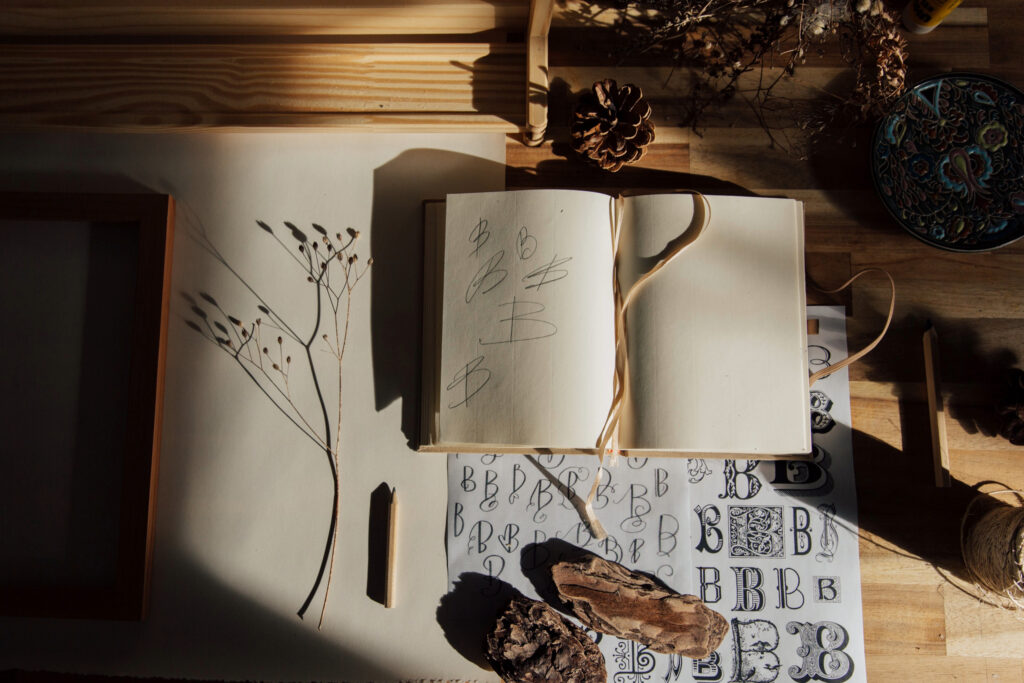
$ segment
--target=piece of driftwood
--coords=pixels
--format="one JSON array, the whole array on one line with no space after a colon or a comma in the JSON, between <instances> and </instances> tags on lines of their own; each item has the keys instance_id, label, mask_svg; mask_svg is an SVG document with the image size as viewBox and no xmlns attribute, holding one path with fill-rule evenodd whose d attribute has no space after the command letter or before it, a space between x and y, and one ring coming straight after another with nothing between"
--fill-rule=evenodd
<instances>
[{"instance_id":1,"label":"piece of driftwood","mask_svg":"<svg viewBox=\"0 0 1024 683\"><path fill-rule=\"evenodd\" d=\"M552 576L560 596L572 609L574 614L585 626L603 633L640 642L651 651L669 654L673 653L696 659L706 658L719 646L729 627L724 617L706 606L695 596L678 594L659 585L649 578L596 556L591 555L577 559L559 562L552 567Z\"/></svg>"},{"instance_id":2,"label":"piece of driftwood","mask_svg":"<svg viewBox=\"0 0 1024 683\"><path fill-rule=\"evenodd\" d=\"M595 642L590 639L584 631L567 620L546 604L520 596L512 599L497 621L493 630L487 637L487 657L497 673L508 683L605 683L606 677L604 658Z\"/></svg>"}]
</instances>

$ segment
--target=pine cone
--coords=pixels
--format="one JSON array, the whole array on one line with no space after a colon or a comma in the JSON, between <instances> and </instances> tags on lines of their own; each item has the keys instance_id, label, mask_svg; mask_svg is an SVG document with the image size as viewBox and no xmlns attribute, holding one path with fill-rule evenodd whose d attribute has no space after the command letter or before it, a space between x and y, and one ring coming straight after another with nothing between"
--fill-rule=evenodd
<instances>
[{"instance_id":1,"label":"pine cone","mask_svg":"<svg viewBox=\"0 0 1024 683\"><path fill-rule=\"evenodd\" d=\"M1000 430L1001 435L1015 445L1024 445L1024 371L1014 367L1009 372L1005 394L998 407L998 413L1003 420Z\"/></svg>"},{"instance_id":2,"label":"pine cone","mask_svg":"<svg viewBox=\"0 0 1024 683\"><path fill-rule=\"evenodd\" d=\"M604 658L595 642L582 630L557 613L547 604L518 596L510 602L487 638L487 656L497 673L508 683L605 683L606 677Z\"/></svg>"},{"instance_id":3,"label":"pine cone","mask_svg":"<svg viewBox=\"0 0 1024 683\"><path fill-rule=\"evenodd\" d=\"M618 171L623 165L635 162L642 158L648 145L654 140L654 126L650 120L651 108L638 86L629 83L619 88L615 80L608 79L594 83L592 92L583 94L576 106L571 127L572 149L583 157L603 169L613 172Z\"/></svg>"}]
</instances>

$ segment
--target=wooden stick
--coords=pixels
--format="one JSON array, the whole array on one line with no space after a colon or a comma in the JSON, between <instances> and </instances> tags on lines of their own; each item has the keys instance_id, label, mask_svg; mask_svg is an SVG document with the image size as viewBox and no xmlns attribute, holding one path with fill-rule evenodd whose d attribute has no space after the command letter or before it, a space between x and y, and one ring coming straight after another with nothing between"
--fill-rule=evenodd
<instances>
[{"instance_id":1,"label":"wooden stick","mask_svg":"<svg viewBox=\"0 0 1024 683\"><path fill-rule=\"evenodd\" d=\"M548 99L549 84L548 75L548 38L554 6L553 0L531 0L527 31L526 124L524 130L524 143L529 146L537 146L542 144L547 127Z\"/></svg>"},{"instance_id":2,"label":"wooden stick","mask_svg":"<svg viewBox=\"0 0 1024 683\"><path fill-rule=\"evenodd\" d=\"M385 597L385 607L390 608L394 606L394 582L395 574L397 502L397 494L394 488L391 491L391 497L388 514L387 549L385 568L386 574Z\"/></svg>"},{"instance_id":3,"label":"wooden stick","mask_svg":"<svg viewBox=\"0 0 1024 683\"><path fill-rule=\"evenodd\" d=\"M937 334L930 322L923 335L923 345L927 394L931 428L931 435L936 487L950 487L949 458L944 406L941 391Z\"/></svg>"}]
</instances>

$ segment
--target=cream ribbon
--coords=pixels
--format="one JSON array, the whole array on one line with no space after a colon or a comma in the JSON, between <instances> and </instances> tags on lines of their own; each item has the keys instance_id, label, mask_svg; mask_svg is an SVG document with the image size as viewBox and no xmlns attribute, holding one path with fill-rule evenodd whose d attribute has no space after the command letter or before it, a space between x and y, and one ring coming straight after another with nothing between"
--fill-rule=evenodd
<instances>
[{"instance_id":1,"label":"cream ribbon","mask_svg":"<svg viewBox=\"0 0 1024 683\"><path fill-rule=\"evenodd\" d=\"M863 275L874 272L883 274L888 280L890 287L890 302L886 321L881 331L874 340L862 349L846 358L816 372L809 376L809 386L811 386L819 379L827 376L853 363L874 349L888 331L894 315L895 301L895 283L890 273L880 268L868 268L858 272L843 284L834 289L827 290L817 289L824 294L833 294L843 291Z\"/></svg>"},{"instance_id":2,"label":"cream ribbon","mask_svg":"<svg viewBox=\"0 0 1024 683\"><path fill-rule=\"evenodd\" d=\"M614 458L619 454L618 433L624 402L625 390L628 383L628 353L626 331L626 317L629 305L638 291L656 274L699 238L710 222L711 212L710 204L704 195L694 191L694 215L689 228L671 241L660 254L657 262L623 293L618 276L623 198L617 195L610 204L613 253L615 264L612 272L615 314L615 340L616 362L613 382L614 390L613 398L605 424L597 443L599 461L595 478L585 502L583 511L592 536L599 540L606 538L607 534L593 510L593 503L596 496L604 469L604 456L609 453Z\"/></svg>"}]
</instances>

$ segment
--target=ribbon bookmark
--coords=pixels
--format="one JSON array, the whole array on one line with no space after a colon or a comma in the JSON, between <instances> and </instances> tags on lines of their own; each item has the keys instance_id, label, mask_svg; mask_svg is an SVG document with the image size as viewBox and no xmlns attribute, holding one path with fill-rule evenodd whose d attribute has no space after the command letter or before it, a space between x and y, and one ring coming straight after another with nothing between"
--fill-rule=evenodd
<instances>
[{"instance_id":1,"label":"ribbon bookmark","mask_svg":"<svg viewBox=\"0 0 1024 683\"><path fill-rule=\"evenodd\" d=\"M816 381L833 373L849 365L858 360L874 349L887 333L894 315L896 293L894 280L889 272L880 268L868 268L858 272L843 284L836 288L828 290L816 289L823 294L832 294L840 292L847 288L863 275L874 272L883 274L888 280L890 287L890 299L887 317L883 328L876 338L862 349L833 364L814 373L809 376L809 386L813 386Z\"/></svg>"},{"instance_id":2,"label":"ribbon bookmark","mask_svg":"<svg viewBox=\"0 0 1024 683\"><path fill-rule=\"evenodd\" d=\"M638 291L655 275L700 237L710 222L711 212L710 204L702 193L693 192L694 206L693 218L688 228L667 244L657 258L657 262L623 293L618 276L623 198L617 195L610 203L614 265L612 273L615 311L615 341L616 361L613 381L614 393L609 412L597 443L599 462L595 478L584 505L585 520L594 538L600 541L608 536L594 513L593 506L604 468L605 455L617 456L619 452L618 432L624 404L624 396L629 377L626 329L626 317L629 305Z\"/></svg>"}]
</instances>

